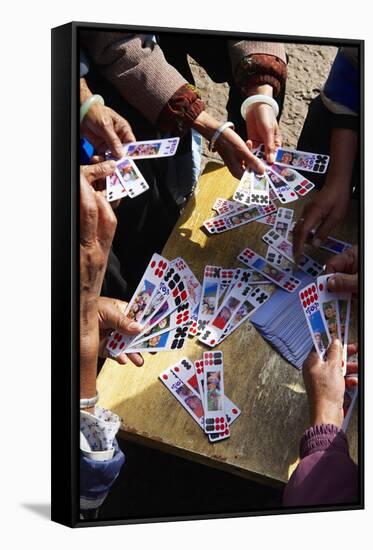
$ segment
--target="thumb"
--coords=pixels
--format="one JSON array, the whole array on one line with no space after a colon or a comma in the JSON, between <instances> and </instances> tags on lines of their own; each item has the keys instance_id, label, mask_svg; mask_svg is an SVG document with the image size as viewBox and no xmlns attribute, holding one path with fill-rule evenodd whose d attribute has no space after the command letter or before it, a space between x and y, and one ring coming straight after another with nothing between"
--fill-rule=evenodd
<instances>
[{"instance_id":1,"label":"thumb","mask_svg":"<svg viewBox=\"0 0 373 550\"><path fill-rule=\"evenodd\" d=\"M272 128L265 128L263 138L264 141L265 155L267 162L271 164L274 163L275 159L276 146L275 143L275 136L274 129Z\"/></svg>"},{"instance_id":2,"label":"thumb","mask_svg":"<svg viewBox=\"0 0 373 550\"><path fill-rule=\"evenodd\" d=\"M328 290L332 292L348 292L357 293L358 281L358 274L345 274L340 273L333 276L328 279Z\"/></svg>"},{"instance_id":3,"label":"thumb","mask_svg":"<svg viewBox=\"0 0 373 550\"><path fill-rule=\"evenodd\" d=\"M326 358L327 361L334 366L338 366L342 367L343 359L343 348L342 344L340 340L336 338L332 342L329 347L327 351Z\"/></svg>"},{"instance_id":4,"label":"thumb","mask_svg":"<svg viewBox=\"0 0 373 550\"><path fill-rule=\"evenodd\" d=\"M88 165L83 167L83 173L86 177L88 179L89 183L93 183L97 180L102 179L110 175L114 172L116 166L115 161L111 160L107 160L109 161L99 162L95 164Z\"/></svg>"},{"instance_id":5,"label":"thumb","mask_svg":"<svg viewBox=\"0 0 373 550\"><path fill-rule=\"evenodd\" d=\"M117 311L111 316L111 322L112 328L116 329L120 332L124 334L128 334L135 335L140 333L143 328L140 324L118 311ZM109 322L109 317L108 320Z\"/></svg>"}]
</instances>

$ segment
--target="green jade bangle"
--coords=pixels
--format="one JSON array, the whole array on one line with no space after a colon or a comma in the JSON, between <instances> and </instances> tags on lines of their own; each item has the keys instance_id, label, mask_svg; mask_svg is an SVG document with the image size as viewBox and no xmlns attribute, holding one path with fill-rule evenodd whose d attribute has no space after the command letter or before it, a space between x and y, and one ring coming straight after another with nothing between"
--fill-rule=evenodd
<instances>
[{"instance_id":1,"label":"green jade bangle","mask_svg":"<svg viewBox=\"0 0 373 550\"><path fill-rule=\"evenodd\" d=\"M103 97L99 95L95 94L90 97L81 105L80 110L80 124L81 124L84 118L93 104L98 102L102 105L106 105L105 104Z\"/></svg>"}]
</instances>

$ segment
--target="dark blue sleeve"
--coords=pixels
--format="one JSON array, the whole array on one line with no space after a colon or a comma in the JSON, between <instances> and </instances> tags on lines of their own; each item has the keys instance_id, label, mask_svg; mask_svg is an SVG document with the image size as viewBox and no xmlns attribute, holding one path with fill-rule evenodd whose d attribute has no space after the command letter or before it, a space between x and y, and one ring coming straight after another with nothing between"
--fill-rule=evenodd
<instances>
[{"instance_id":1,"label":"dark blue sleeve","mask_svg":"<svg viewBox=\"0 0 373 550\"><path fill-rule=\"evenodd\" d=\"M125 456L119 447L116 441L114 441L115 452L113 458L106 461L96 461L89 458L80 453L80 504L82 509L91 509L99 507L103 502L119 474L125 461Z\"/></svg>"},{"instance_id":2,"label":"dark blue sleeve","mask_svg":"<svg viewBox=\"0 0 373 550\"><path fill-rule=\"evenodd\" d=\"M356 113L359 113L359 74L358 70L348 58L340 51L339 51L332 66L330 73L324 87L324 93L329 99L342 105L350 109Z\"/></svg>"}]
</instances>

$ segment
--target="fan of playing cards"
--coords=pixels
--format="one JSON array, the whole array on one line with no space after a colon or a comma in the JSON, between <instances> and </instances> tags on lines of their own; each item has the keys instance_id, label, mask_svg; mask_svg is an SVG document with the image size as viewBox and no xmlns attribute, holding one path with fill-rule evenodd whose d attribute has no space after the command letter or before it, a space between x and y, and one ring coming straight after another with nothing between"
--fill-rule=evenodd
<instances>
[{"instance_id":1,"label":"fan of playing cards","mask_svg":"<svg viewBox=\"0 0 373 550\"><path fill-rule=\"evenodd\" d=\"M125 312L127 316L142 325L143 331L135 337L121 334L115 330L111 335L106 347L114 358L122 353L169 351L182 349L186 343L188 334L192 336L199 334L200 341L211 347L216 346L252 315L270 296L257 285L268 283L267 279L255 274L251 269L226 269L216 266L205 266L202 286L182 257L170 262L158 254L154 254Z\"/></svg>"},{"instance_id":2,"label":"fan of playing cards","mask_svg":"<svg viewBox=\"0 0 373 550\"><path fill-rule=\"evenodd\" d=\"M230 425L238 418L241 413L240 409L224 394L224 378L223 355L221 351L216 350L212 352L205 352L202 359L192 362L185 357L159 375L160 379L184 408L198 424L208 437L211 443L220 441L230 437Z\"/></svg>"}]
</instances>

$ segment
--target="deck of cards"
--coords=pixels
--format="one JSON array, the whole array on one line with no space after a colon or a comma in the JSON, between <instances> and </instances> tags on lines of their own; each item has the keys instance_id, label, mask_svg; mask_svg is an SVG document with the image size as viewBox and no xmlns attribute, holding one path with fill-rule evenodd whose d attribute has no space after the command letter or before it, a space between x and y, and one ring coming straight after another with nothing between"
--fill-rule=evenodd
<instances>
[{"instance_id":1,"label":"deck of cards","mask_svg":"<svg viewBox=\"0 0 373 550\"><path fill-rule=\"evenodd\" d=\"M202 358L194 362L185 357L159 375L159 378L207 436L211 443L219 442L230 437L230 425L238 418L241 413L240 409L225 395L224 384L224 375L223 352L218 350L203 353Z\"/></svg>"}]
</instances>

